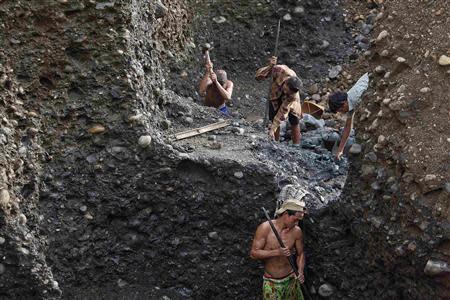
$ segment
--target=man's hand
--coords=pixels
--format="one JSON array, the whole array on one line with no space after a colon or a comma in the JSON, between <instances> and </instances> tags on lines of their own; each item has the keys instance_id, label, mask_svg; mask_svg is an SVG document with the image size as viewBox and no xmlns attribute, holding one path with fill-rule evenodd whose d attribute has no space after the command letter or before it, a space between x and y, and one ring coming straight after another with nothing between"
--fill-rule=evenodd
<instances>
[{"instance_id":1,"label":"man's hand","mask_svg":"<svg viewBox=\"0 0 450 300\"><path fill-rule=\"evenodd\" d=\"M301 283L303 284L305 282L305 278L303 273L301 271L297 277L296 277L300 282Z\"/></svg>"},{"instance_id":2,"label":"man's hand","mask_svg":"<svg viewBox=\"0 0 450 300\"><path fill-rule=\"evenodd\" d=\"M217 76L212 70L210 76L210 77L213 82L216 83L217 83Z\"/></svg>"},{"instance_id":3,"label":"man's hand","mask_svg":"<svg viewBox=\"0 0 450 300\"><path fill-rule=\"evenodd\" d=\"M269 65L273 66L277 64L277 57L273 56L269 59Z\"/></svg>"},{"instance_id":4,"label":"man's hand","mask_svg":"<svg viewBox=\"0 0 450 300\"><path fill-rule=\"evenodd\" d=\"M341 151L337 151L336 155L335 156L337 160L340 160L343 154L343 152Z\"/></svg>"},{"instance_id":5,"label":"man's hand","mask_svg":"<svg viewBox=\"0 0 450 300\"><path fill-rule=\"evenodd\" d=\"M286 248L279 248L279 256L283 256L288 257L291 255L289 248L285 247Z\"/></svg>"},{"instance_id":6,"label":"man's hand","mask_svg":"<svg viewBox=\"0 0 450 300\"><path fill-rule=\"evenodd\" d=\"M268 135L270 140L273 141L275 140L275 132L271 129L268 130Z\"/></svg>"},{"instance_id":7,"label":"man's hand","mask_svg":"<svg viewBox=\"0 0 450 300\"><path fill-rule=\"evenodd\" d=\"M205 65L206 71L209 73L211 73L213 69L213 64L211 62L207 62Z\"/></svg>"}]
</instances>

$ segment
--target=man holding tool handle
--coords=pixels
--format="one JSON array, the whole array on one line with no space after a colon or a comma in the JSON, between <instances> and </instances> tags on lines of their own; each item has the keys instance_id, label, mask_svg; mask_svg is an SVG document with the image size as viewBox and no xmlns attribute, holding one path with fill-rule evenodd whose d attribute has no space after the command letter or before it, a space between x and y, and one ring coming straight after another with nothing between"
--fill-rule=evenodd
<instances>
[{"instance_id":1,"label":"man holding tool handle","mask_svg":"<svg viewBox=\"0 0 450 300\"><path fill-rule=\"evenodd\" d=\"M288 197L276 212L277 218L273 221L268 216L267 211L263 208L265 214L268 220L258 226L254 237L250 255L252 259L261 260L264 262L264 266L265 272L263 278L263 300L293 300L304 299L302 294L301 283L304 283L304 277L305 257L303 249L303 236L302 231L298 225L299 220L303 219L306 209L305 203L302 199L307 194L301 189L296 189ZM293 256L296 251L296 260ZM286 188L292 188L292 185ZM308 295L306 290L303 291Z\"/></svg>"},{"instance_id":2,"label":"man holding tool handle","mask_svg":"<svg viewBox=\"0 0 450 300\"><path fill-rule=\"evenodd\" d=\"M204 97L204 105L214 107L218 109L223 113L228 116L229 112L227 107L226 102L230 101L232 96L233 90L233 82L227 79L227 73L223 70L217 70L214 72L212 63L210 59L209 52L212 48L209 44L205 44L202 51L203 51L205 63L205 74L200 82L199 87L199 92L200 96Z\"/></svg>"},{"instance_id":3,"label":"man holding tool handle","mask_svg":"<svg viewBox=\"0 0 450 300\"><path fill-rule=\"evenodd\" d=\"M271 139L279 141L280 127L280 123L288 118L291 126L291 136L293 145L300 145L300 139L301 135L299 123L299 119L303 117L301 104L300 100L299 91L302 87L301 81L297 76L295 72L286 65L278 65L276 56L278 47L280 22L278 26L276 45L274 55L269 60L269 64L257 70L255 76L256 81L261 81L271 76L272 80L268 101L268 116L271 123L269 126L268 134Z\"/></svg>"}]
</instances>

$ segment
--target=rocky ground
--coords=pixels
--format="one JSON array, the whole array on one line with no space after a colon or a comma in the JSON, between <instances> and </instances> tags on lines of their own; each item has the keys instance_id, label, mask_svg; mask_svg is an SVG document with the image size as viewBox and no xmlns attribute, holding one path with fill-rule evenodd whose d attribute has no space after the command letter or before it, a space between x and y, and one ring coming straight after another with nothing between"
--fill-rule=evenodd
<instances>
[{"instance_id":1,"label":"rocky ground","mask_svg":"<svg viewBox=\"0 0 450 300\"><path fill-rule=\"evenodd\" d=\"M0 298L129 299L258 299L260 288L261 265L247 258L254 229L263 219L260 206L273 210L275 195L284 184L295 182L305 185L312 194L307 203L313 213L303 223L308 261L307 286L314 298L347 299L434 299L447 297L449 252L448 167L449 98L444 84L448 77L448 46L441 41L447 33L449 4L445 1L331 1L122 1L110 2L72 1L0 3L0 15L2 22L1 85L0 224ZM362 146L349 150L350 161L334 162L330 151L342 120L325 114L324 121L305 120L302 124L303 140L301 148L267 142L261 120L268 83L254 84L253 75L273 50L275 25L280 17L283 21L279 57L299 74L306 85L302 95L323 104L326 94L337 87L347 88L364 72L370 71L371 86L357 115L356 142ZM201 74L199 44L212 41L214 65L224 67L236 85L231 126L179 142L172 139L176 132L218 121L223 117L210 108L201 107L194 88ZM343 197L338 198L345 182Z\"/></svg>"}]
</instances>

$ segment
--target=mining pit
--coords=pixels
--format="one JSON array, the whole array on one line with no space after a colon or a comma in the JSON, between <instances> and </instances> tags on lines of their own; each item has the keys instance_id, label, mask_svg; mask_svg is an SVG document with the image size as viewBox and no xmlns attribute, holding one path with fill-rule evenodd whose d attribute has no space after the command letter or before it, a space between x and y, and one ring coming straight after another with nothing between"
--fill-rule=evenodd
<instances>
[{"instance_id":1,"label":"mining pit","mask_svg":"<svg viewBox=\"0 0 450 300\"><path fill-rule=\"evenodd\" d=\"M45 1L0 1L0 124L0 299L261 299L262 265L248 257L255 228L265 219L260 207L274 211L278 193L286 184L300 184L310 192L307 203L309 214L300 224L305 235L306 267L306 287L314 299L450 299L450 94L448 89L450 76L450 3L445 0L296 0L204 1L200 0L53 0ZM310 116L301 120L302 147L291 146L288 126L283 126L281 143L269 142L263 120L270 82L255 82L255 69L264 66L274 51L277 23L281 19L278 61L293 68L304 83L301 97L325 106L330 91L350 88L362 73L369 72L371 86L362 98L344 160L336 160L331 152L346 117L325 112L320 121ZM196 89L204 70L200 47L206 42L214 46L211 55L215 68L224 68L235 85L229 126L179 141L173 134L228 119L213 108L204 107Z\"/></svg>"}]
</instances>

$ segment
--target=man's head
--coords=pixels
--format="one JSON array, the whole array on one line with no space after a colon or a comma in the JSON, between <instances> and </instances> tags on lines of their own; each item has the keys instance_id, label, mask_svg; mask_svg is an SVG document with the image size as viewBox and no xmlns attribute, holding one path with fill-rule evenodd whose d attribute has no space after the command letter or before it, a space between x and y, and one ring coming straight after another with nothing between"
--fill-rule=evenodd
<instances>
[{"instance_id":1,"label":"man's head","mask_svg":"<svg viewBox=\"0 0 450 300\"><path fill-rule=\"evenodd\" d=\"M329 96L328 101L329 108L333 113L340 112L348 112L349 109L348 104L348 96L346 92L338 91Z\"/></svg>"},{"instance_id":2,"label":"man's head","mask_svg":"<svg viewBox=\"0 0 450 300\"><path fill-rule=\"evenodd\" d=\"M217 80L223 87L224 85L227 81L227 73L223 70L218 70L215 72L217 77Z\"/></svg>"},{"instance_id":3,"label":"man's head","mask_svg":"<svg viewBox=\"0 0 450 300\"><path fill-rule=\"evenodd\" d=\"M283 87L283 92L288 95L290 95L298 92L302 87L302 83L300 79L296 76L290 76L284 83L282 89Z\"/></svg>"},{"instance_id":4,"label":"man's head","mask_svg":"<svg viewBox=\"0 0 450 300\"><path fill-rule=\"evenodd\" d=\"M299 220L303 219L304 215L306 211L306 206L304 201L296 199L288 199L288 200L284 202L280 209L277 210L276 213L279 217L283 218L284 223L286 224L288 228L292 228L297 224Z\"/></svg>"}]
</instances>

